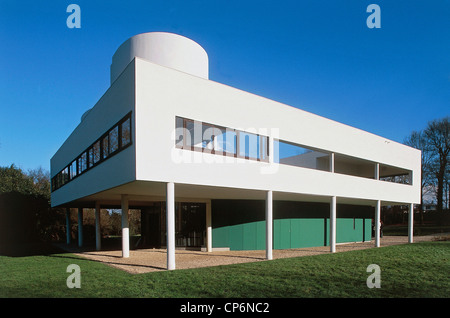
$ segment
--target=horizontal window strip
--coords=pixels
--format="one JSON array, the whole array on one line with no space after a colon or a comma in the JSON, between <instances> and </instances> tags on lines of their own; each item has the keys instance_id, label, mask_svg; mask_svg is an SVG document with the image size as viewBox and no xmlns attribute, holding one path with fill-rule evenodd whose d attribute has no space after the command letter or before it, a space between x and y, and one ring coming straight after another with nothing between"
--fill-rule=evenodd
<instances>
[{"instance_id":1,"label":"horizontal window strip","mask_svg":"<svg viewBox=\"0 0 450 318\"><path fill-rule=\"evenodd\" d=\"M176 138L175 143L177 148L186 149L188 150L227 156L233 156L239 158L268 162L269 160L269 141L267 136L257 134L211 124L180 117L176 117L175 123L176 127Z\"/></svg>"},{"instance_id":2,"label":"horizontal window strip","mask_svg":"<svg viewBox=\"0 0 450 318\"><path fill-rule=\"evenodd\" d=\"M131 123L131 112L130 112L99 138L56 175L51 179L51 188L52 192L60 188L92 168L105 161L126 148L132 144Z\"/></svg>"}]
</instances>

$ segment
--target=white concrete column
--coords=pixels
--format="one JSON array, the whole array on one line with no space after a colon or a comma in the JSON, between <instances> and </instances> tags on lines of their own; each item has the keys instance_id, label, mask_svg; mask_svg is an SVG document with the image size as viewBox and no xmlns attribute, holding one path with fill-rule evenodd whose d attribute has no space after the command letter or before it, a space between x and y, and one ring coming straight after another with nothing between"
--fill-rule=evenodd
<instances>
[{"instance_id":1,"label":"white concrete column","mask_svg":"<svg viewBox=\"0 0 450 318\"><path fill-rule=\"evenodd\" d=\"M96 249L97 251L101 250L101 237L100 218L100 205L97 201L95 207L95 226L96 244Z\"/></svg>"},{"instance_id":2,"label":"white concrete column","mask_svg":"<svg viewBox=\"0 0 450 318\"><path fill-rule=\"evenodd\" d=\"M66 208L66 243L69 245L71 241L71 232L70 215L70 208Z\"/></svg>"},{"instance_id":3,"label":"white concrete column","mask_svg":"<svg viewBox=\"0 0 450 318\"><path fill-rule=\"evenodd\" d=\"M374 175L374 179L379 180L380 176L380 164L378 163L375 164Z\"/></svg>"},{"instance_id":4,"label":"white concrete column","mask_svg":"<svg viewBox=\"0 0 450 318\"><path fill-rule=\"evenodd\" d=\"M124 258L128 258L129 256L129 230L128 213L129 209L128 200L128 195L123 195L121 196L122 228L122 257Z\"/></svg>"},{"instance_id":5,"label":"white concrete column","mask_svg":"<svg viewBox=\"0 0 450 318\"><path fill-rule=\"evenodd\" d=\"M266 192L266 206L265 210L266 222L266 259L268 260L272 260L273 258L273 194L272 190L270 190Z\"/></svg>"},{"instance_id":6,"label":"white concrete column","mask_svg":"<svg viewBox=\"0 0 450 318\"><path fill-rule=\"evenodd\" d=\"M414 204L409 204L408 206L409 210L409 214L408 231L408 241L409 243L413 243L413 236L414 210Z\"/></svg>"},{"instance_id":7,"label":"white concrete column","mask_svg":"<svg viewBox=\"0 0 450 318\"><path fill-rule=\"evenodd\" d=\"M336 196L332 196L330 202L330 252L334 253L336 250L336 208L337 204L336 203Z\"/></svg>"},{"instance_id":8,"label":"white concrete column","mask_svg":"<svg viewBox=\"0 0 450 318\"><path fill-rule=\"evenodd\" d=\"M334 173L335 169L335 153L330 153L329 158L329 164L330 172Z\"/></svg>"},{"instance_id":9,"label":"white concrete column","mask_svg":"<svg viewBox=\"0 0 450 318\"><path fill-rule=\"evenodd\" d=\"M81 247L83 246L83 208L78 208L78 246Z\"/></svg>"},{"instance_id":10,"label":"white concrete column","mask_svg":"<svg viewBox=\"0 0 450 318\"><path fill-rule=\"evenodd\" d=\"M374 219L375 225L374 223L375 231L375 247L380 247L380 228L381 222L380 224L381 212L381 201L379 200L377 200L375 207L375 221Z\"/></svg>"},{"instance_id":11,"label":"white concrete column","mask_svg":"<svg viewBox=\"0 0 450 318\"><path fill-rule=\"evenodd\" d=\"M211 203L210 201L206 203L206 240L207 252L212 252L212 222L211 207Z\"/></svg>"},{"instance_id":12,"label":"white concrete column","mask_svg":"<svg viewBox=\"0 0 450 318\"><path fill-rule=\"evenodd\" d=\"M166 186L166 208L167 242L167 270L175 270L175 189L173 182L168 182Z\"/></svg>"}]
</instances>

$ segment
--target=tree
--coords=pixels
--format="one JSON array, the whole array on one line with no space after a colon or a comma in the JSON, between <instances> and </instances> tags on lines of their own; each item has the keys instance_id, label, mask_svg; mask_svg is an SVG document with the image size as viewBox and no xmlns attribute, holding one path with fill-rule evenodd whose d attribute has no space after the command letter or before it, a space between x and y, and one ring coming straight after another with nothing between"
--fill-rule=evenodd
<instances>
[{"instance_id":1,"label":"tree","mask_svg":"<svg viewBox=\"0 0 450 318\"><path fill-rule=\"evenodd\" d=\"M39 167L39 168L31 170L28 171L28 176L32 181L33 182L34 192L38 195L39 195L46 197L49 201L50 199L50 193L51 189L50 178L50 174L47 170L46 172L42 167Z\"/></svg>"},{"instance_id":2,"label":"tree","mask_svg":"<svg viewBox=\"0 0 450 318\"><path fill-rule=\"evenodd\" d=\"M63 236L64 213L58 209L52 209L50 206L50 180L49 173L41 168L29 170L27 174L13 164L9 167L0 167L0 234L2 237L0 244L10 242L11 240L16 242L23 241L32 240L37 237L44 240L52 240L57 239Z\"/></svg>"},{"instance_id":3,"label":"tree","mask_svg":"<svg viewBox=\"0 0 450 318\"><path fill-rule=\"evenodd\" d=\"M27 174L13 164L9 167L0 167L0 193L15 192L24 194L44 197L48 200L50 200L50 174L41 167L37 169L29 170Z\"/></svg>"},{"instance_id":4,"label":"tree","mask_svg":"<svg viewBox=\"0 0 450 318\"><path fill-rule=\"evenodd\" d=\"M418 207L420 215L420 221L423 225L423 205L425 202L424 198L429 196L431 193L430 189L433 189L433 179L432 168L433 156L423 131L413 131L410 136L404 139L404 144L417 149L421 151L421 202Z\"/></svg>"},{"instance_id":5,"label":"tree","mask_svg":"<svg viewBox=\"0 0 450 318\"><path fill-rule=\"evenodd\" d=\"M443 212L444 183L446 179L448 179L446 174L448 174L450 157L450 117L447 117L429 122L428 125L424 131L424 135L430 148L430 151L433 157L433 165L432 169L437 182L436 192L437 196L437 212Z\"/></svg>"},{"instance_id":6,"label":"tree","mask_svg":"<svg viewBox=\"0 0 450 318\"><path fill-rule=\"evenodd\" d=\"M422 213L422 205L425 201L425 197L432 195L436 200L438 213L442 214L443 208L445 186L450 178L450 127L449 118L448 116L441 119L437 119L429 122L426 128L422 131L414 131L405 139L404 144L408 145L422 151L422 168L421 201L420 210Z\"/></svg>"},{"instance_id":7,"label":"tree","mask_svg":"<svg viewBox=\"0 0 450 318\"><path fill-rule=\"evenodd\" d=\"M26 194L34 194L35 190L33 182L22 170L16 167L15 167L13 163L10 167L0 167L0 193L15 192Z\"/></svg>"}]
</instances>

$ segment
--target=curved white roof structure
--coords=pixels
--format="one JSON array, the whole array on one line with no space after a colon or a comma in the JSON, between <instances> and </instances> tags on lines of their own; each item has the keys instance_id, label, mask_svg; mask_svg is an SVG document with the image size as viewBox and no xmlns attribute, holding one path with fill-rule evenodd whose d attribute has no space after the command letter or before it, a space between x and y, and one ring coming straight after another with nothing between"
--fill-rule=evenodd
<instances>
[{"instance_id":1,"label":"curved white roof structure","mask_svg":"<svg viewBox=\"0 0 450 318\"><path fill-rule=\"evenodd\" d=\"M111 67L111 83L113 83L135 56L160 65L171 68L193 75L208 79L208 56L205 50L199 44L188 38L176 34L163 32L150 32L133 36L123 43L117 50L113 56Z\"/></svg>"}]
</instances>

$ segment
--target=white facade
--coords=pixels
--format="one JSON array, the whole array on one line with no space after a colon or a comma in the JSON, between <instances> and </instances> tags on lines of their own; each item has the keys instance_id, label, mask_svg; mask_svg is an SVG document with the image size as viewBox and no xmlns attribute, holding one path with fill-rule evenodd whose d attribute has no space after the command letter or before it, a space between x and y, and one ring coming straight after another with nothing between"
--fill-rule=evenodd
<instances>
[{"instance_id":1,"label":"white facade","mask_svg":"<svg viewBox=\"0 0 450 318\"><path fill-rule=\"evenodd\" d=\"M131 144L121 151L70 180L65 180L52 191L52 206L93 206L97 203L119 205L123 194L128 196L129 206L166 197L168 183L175 184L175 197L186 200L237 199L266 199L268 190L273 200L287 200L329 202L335 197L338 202L368 205L415 204L420 203L420 189L421 153L417 150L387 139L281 103L209 80L207 72L208 57L198 44L183 37L162 33L150 33L131 38L120 47L114 56L111 68L111 86L98 102L86 115L51 160L51 176L55 177L92 144L126 115L131 114ZM185 149L175 146L180 131L175 129L177 117L260 135L267 138L268 146L266 160L251 160L237 156L208 153L207 148L202 151ZM314 150L308 154L293 156L276 162L274 154L278 152L277 139ZM384 175L407 175L408 184L380 180ZM303 157L309 157L308 168L295 165ZM203 138L201 130L194 139Z\"/></svg>"}]
</instances>

